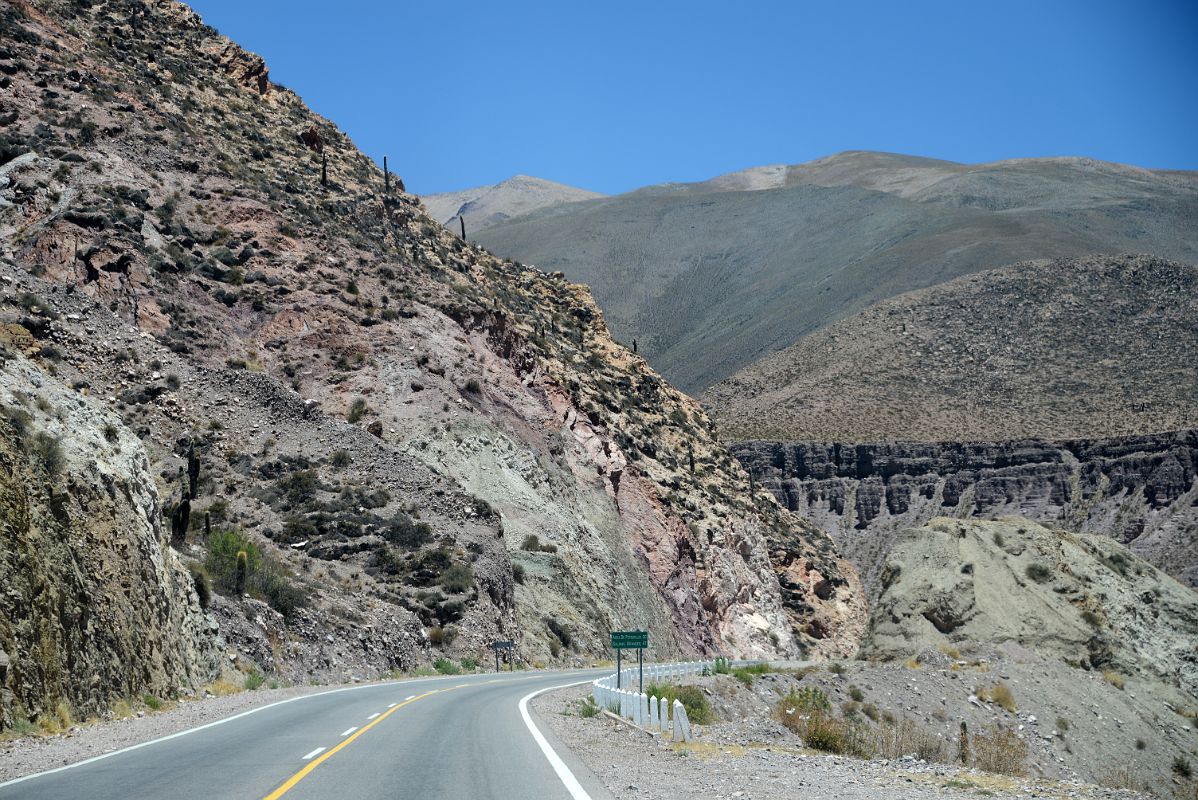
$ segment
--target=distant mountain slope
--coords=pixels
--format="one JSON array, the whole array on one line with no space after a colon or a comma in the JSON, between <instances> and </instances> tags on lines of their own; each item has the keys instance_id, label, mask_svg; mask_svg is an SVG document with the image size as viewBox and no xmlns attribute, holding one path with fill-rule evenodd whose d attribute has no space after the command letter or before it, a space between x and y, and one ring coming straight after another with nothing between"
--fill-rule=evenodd
<instances>
[{"instance_id":1,"label":"distant mountain slope","mask_svg":"<svg viewBox=\"0 0 1198 800\"><path fill-rule=\"evenodd\" d=\"M549 207L491 226L477 240L496 253L565 272L569 278L590 285L615 336L638 346L655 367L684 389L695 393L811 332L888 297L972 273L1035 258L1058 258L1098 253L1146 251L1187 262L1198 262L1198 176L1191 172L1157 172L1079 158L1019 160L972 166L884 153L848 152L796 166L761 167L695 184L668 184L614 197Z\"/></svg>"},{"instance_id":2,"label":"distant mountain slope","mask_svg":"<svg viewBox=\"0 0 1198 800\"><path fill-rule=\"evenodd\" d=\"M451 192L428 195L421 197L429 215L457 231L459 218L465 215L469 235L512 217L559 204L604 197L601 194L530 176L517 175L498 184Z\"/></svg>"},{"instance_id":3,"label":"distant mountain slope","mask_svg":"<svg viewBox=\"0 0 1198 800\"><path fill-rule=\"evenodd\" d=\"M1147 256L1113 256L1031 262L969 276L887 300L809 336L710 389L704 396L726 440L842 441L911 440L993 441L1033 437L1055 439L1111 436L1198 427L1198 268Z\"/></svg>"}]
</instances>

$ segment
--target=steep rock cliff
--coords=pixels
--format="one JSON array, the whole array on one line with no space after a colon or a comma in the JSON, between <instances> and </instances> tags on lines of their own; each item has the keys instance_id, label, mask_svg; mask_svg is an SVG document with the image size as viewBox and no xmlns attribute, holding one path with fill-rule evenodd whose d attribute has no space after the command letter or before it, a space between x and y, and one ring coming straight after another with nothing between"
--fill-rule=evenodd
<instances>
[{"instance_id":1,"label":"steep rock cliff","mask_svg":"<svg viewBox=\"0 0 1198 800\"><path fill-rule=\"evenodd\" d=\"M152 694L164 698L191 691L216 677L220 665L214 625L201 611L191 576L168 546L161 523L161 507L144 448L119 420L10 350L0 352L0 587L0 730L19 718L56 718L60 702L77 718L102 712L114 699Z\"/></svg>"},{"instance_id":2,"label":"steep rock cliff","mask_svg":"<svg viewBox=\"0 0 1198 800\"><path fill-rule=\"evenodd\" d=\"M953 442L793 443L755 441L732 445L733 452L760 484L772 491L780 503L829 530L860 569L871 596L875 596L888 549L904 528L921 526L934 516L981 518L1016 515L1072 531L1112 536L1143 558L1191 586L1198 586L1198 430L1127 437L1062 441Z\"/></svg>"}]
</instances>

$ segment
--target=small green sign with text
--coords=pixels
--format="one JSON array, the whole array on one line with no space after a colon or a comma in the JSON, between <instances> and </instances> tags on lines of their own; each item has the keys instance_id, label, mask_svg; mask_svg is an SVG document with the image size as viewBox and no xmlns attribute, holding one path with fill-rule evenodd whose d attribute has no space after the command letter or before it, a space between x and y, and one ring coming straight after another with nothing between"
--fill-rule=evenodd
<instances>
[{"instance_id":1,"label":"small green sign with text","mask_svg":"<svg viewBox=\"0 0 1198 800\"><path fill-rule=\"evenodd\" d=\"M648 648L648 631L614 631L610 633L611 639L611 647L614 649L625 649Z\"/></svg>"}]
</instances>

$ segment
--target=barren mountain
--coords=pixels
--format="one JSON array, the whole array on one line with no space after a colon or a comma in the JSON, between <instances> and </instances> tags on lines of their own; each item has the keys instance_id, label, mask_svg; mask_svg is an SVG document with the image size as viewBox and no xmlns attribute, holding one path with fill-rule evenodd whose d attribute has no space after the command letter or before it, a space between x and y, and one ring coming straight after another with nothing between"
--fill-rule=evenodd
<instances>
[{"instance_id":1,"label":"barren mountain","mask_svg":"<svg viewBox=\"0 0 1198 800\"><path fill-rule=\"evenodd\" d=\"M1025 260L1118 252L1148 252L1189 263L1198 262L1198 177L1193 173L1155 171L1079 158L1030 159L971 165L880 153L848 152L796 166L755 168L696 184L668 184L608 198L546 208L494 225L477 238L494 252L561 271L591 287L618 340L635 341L653 365L686 391L698 392L808 334L891 296Z\"/></svg>"},{"instance_id":2,"label":"barren mountain","mask_svg":"<svg viewBox=\"0 0 1198 800\"><path fill-rule=\"evenodd\" d=\"M460 218L465 218L468 238L486 228L510 218L551 206L603 197L601 194L530 176L517 175L498 184L459 191L426 195L421 198L429 215L453 230L460 230Z\"/></svg>"},{"instance_id":3,"label":"barren mountain","mask_svg":"<svg viewBox=\"0 0 1198 800\"><path fill-rule=\"evenodd\" d=\"M1148 256L1113 256L1030 262L965 277L891 299L807 337L712 388L704 397L727 440L766 439L789 441L992 441L1027 438L1063 439L1105 437L1198 427L1198 268Z\"/></svg>"},{"instance_id":4,"label":"barren mountain","mask_svg":"<svg viewBox=\"0 0 1198 800\"><path fill-rule=\"evenodd\" d=\"M703 410L612 339L586 288L483 251L449 233L330 123L272 81L262 59L235 46L178 2L0 2L0 311L5 348L46 376L121 418L110 426L117 443L136 433L149 459L145 473L124 475L136 497L164 497L158 525L168 525L234 665L295 680L363 677L418 665L440 654L480 657L494 638L514 639L521 662L569 663L605 651L609 629L646 628L656 654L714 652L745 654L850 653L865 619L859 584L826 535L752 490L746 474L716 439ZM22 656L3 676L6 688L37 664L0 625L0 650ZM52 636L73 629L69 603L35 618ZM38 588L18 585L14 627L28 626ZM91 608L122 583L83 584L78 600ZM47 430L71 453L84 430L56 424ZM38 713L20 702L5 713ZM3 401L18 387L6 377Z\"/></svg>"}]
</instances>

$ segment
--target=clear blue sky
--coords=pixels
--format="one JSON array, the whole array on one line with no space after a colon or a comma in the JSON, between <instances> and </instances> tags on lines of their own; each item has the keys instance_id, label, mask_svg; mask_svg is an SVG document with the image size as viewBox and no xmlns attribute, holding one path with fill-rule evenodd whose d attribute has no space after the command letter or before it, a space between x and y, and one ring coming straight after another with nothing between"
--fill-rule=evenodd
<instances>
[{"instance_id":1,"label":"clear blue sky","mask_svg":"<svg viewBox=\"0 0 1198 800\"><path fill-rule=\"evenodd\" d=\"M490 2L194 0L205 21L267 59L272 78L296 91L316 110L346 130L360 148L378 160L385 154L412 192L429 193L495 182L520 172L609 193L658 182L697 180L748 166L799 162L847 149L874 149L970 162L1029 156L1081 155L1157 168L1198 169L1198 4L1192 0L1063 0L824 2L499 1Z\"/></svg>"}]
</instances>

